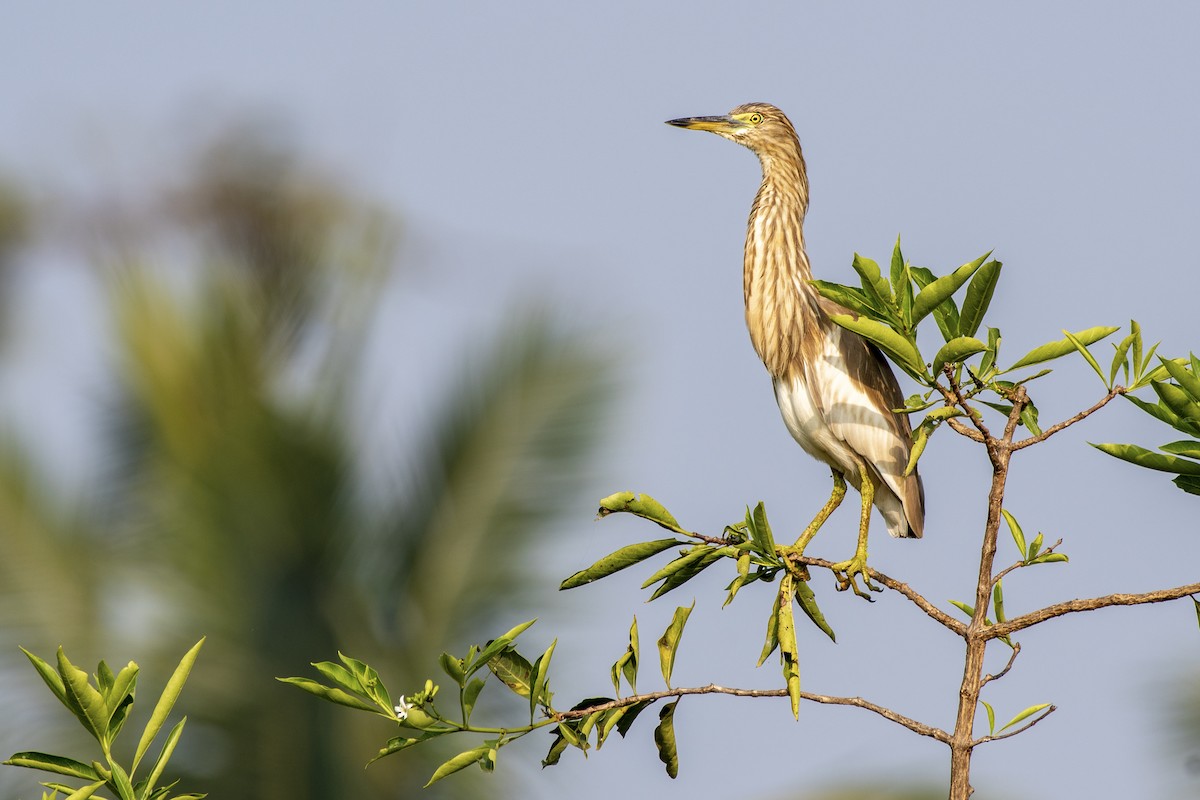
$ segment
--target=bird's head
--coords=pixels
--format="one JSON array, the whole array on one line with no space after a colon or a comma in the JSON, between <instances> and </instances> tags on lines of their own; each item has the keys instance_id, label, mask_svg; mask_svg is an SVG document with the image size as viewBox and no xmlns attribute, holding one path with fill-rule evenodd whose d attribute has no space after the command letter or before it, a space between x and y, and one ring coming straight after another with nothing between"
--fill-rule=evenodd
<instances>
[{"instance_id":1,"label":"bird's head","mask_svg":"<svg viewBox=\"0 0 1200 800\"><path fill-rule=\"evenodd\" d=\"M735 108L726 115L693 117L668 120L667 124L692 130L708 131L745 146L761 156L780 150L798 148L798 139L792 124L780 109L768 103L748 103Z\"/></svg>"}]
</instances>

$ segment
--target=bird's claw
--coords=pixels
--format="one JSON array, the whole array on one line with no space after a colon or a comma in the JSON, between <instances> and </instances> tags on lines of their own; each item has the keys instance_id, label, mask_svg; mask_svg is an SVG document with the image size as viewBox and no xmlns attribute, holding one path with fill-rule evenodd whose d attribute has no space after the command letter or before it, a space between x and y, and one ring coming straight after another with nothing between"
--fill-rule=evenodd
<instances>
[{"instance_id":1,"label":"bird's claw","mask_svg":"<svg viewBox=\"0 0 1200 800\"><path fill-rule=\"evenodd\" d=\"M865 557L857 555L850 560L834 564L831 568L837 581L837 591L844 591L850 589L858 596L870 602L874 602L874 598L859 588L856 577L861 575L864 586L871 592L883 592L882 588L871 583L869 576Z\"/></svg>"},{"instance_id":2,"label":"bird's claw","mask_svg":"<svg viewBox=\"0 0 1200 800\"><path fill-rule=\"evenodd\" d=\"M803 548L795 546L776 545L776 554L784 564L785 568L795 579L807 582L811 578L806 564L796 560L803 555Z\"/></svg>"}]
</instances>

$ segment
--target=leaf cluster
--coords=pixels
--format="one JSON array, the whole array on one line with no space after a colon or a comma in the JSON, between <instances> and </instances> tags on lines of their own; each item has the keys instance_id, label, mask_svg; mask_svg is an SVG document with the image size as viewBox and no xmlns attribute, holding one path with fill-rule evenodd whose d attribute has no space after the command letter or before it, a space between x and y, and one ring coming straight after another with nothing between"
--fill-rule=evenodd
<instances>
[{"instance_id":1,"label":"leaf cluster","mask_svg":"<svg viewBox=\"0 0 1200 800\"><path fill-rule=\"evenodd\" d=\"M200 639L183 657L157 701L139 740L129 768L122 766L113 755L113 745L133 706L139 669L136 663L130 662L116 674L103 660L92 677L69 661L63 649L59 647L54 667L29 651L22 650L51 691L100 745L104 760L85 763L71 758L30 751L13 754L4 764L36 769L88 782L83 787L74 787L55 781L43 782L48 789L66 794L66 800L86 800L103 788L112 793L120 800L199 800L207 795L193 793L171 794L178 781L160 785L164 770L182 734L186 716L172 727L145 777L135 781L138 768L166 721L185 683L204 640Z\"/></svg>"},{"instance_id":2,"label":"leaf cluster","mask_svg":"<svg viewBox=\"0 0 1200 800\"><path fill-rule=\"evenodd\" d=\"M1117 349L1113 371L1124 365L1128 375L1129 366L1141 364L1138 384L1150 384L1157 396L1157 402L1152 403L1127 394L1127 399L1145 412L1176 430L1191 437L1161 445L1157 452L1132 444L1094 444L1101 451L1146 468L1175 474L1174 483L1185 492L1200 495L1200 360L1192 353L1189 358L1171 359L1159 358L1160 363L1156 369L1148 370L1147 366L1154 354L1153 348L1143 357L1140 351L1140 329L1133 323L1133 332Z\"/></svg>"}]
</instances>

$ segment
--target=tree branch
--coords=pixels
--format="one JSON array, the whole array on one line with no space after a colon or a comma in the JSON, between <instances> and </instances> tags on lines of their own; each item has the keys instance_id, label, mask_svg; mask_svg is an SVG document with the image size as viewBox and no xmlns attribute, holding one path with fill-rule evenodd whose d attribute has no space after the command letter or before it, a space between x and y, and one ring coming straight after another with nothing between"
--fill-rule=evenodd
<instances>
[{"instance_id":1,"label":"tree branch","mask_svg":"<svg viewBox=\"0 0 1200 800\"><path fill-rule=\"evenodd\" d=\"M980 688L993 680L997 680L1005 676L1011 669L1020 651L1020 643L1014 643L1012 647L1012 652L1006 666L999 672L994 675L990 674L983 677L980 683Z\"/></svg>"},{"instance_id":2,"label":"tree branch","mask_svg":"<svg viewBox=\"0 0 1200 800\"><path fill-rule=\"evenodd\" d=\"M743 697L762 697L783 698L788 696L788 689L743 689L724 687L713 683L702 687L680 688L635 695L584 708L557 713L554 718L560 721L585 717L595 713L673 697L677 698L688 695L721 694ZM945 731L916 721L887 708L858 697L840 697L801 692L801 699L819 703L852 706L871 711L916 733L947 743L951 737Z\"/></svg>"},{"instance_id":3,"label":"tree branch","mask_svg":"<svg viewBox=\"0 0 1200 800\"><path fill-rule=\"evenodd\" d=\"M867 577L901 594L933 619L957 635L966 636L966 625L940 609L907 584L892 578L868 566L865 571ZM828 569L832 569L834 563L823 559L804 556L788 558L794 562Z\"/></svg>"},{"instance_id":4,"label":"tree branch","mask_svg":"<svg viewBox=\"0 0 1200 800\"><path fill-rule=\"evenodd\" d=\"M1010 449L1014 451L1039 443L1070 426L1081 421L1106 405L1117 397L1125 394L1128 390L1122 386L1114 386L1103 398L1091 407L1075 415L1044 430L1038 436L1032 436L1011 444Z\"/></svg>"},{"instance_id":5,"label":"tree branch","mask_svg":"<svg viewBox=\"0 0 1200 800\"><path fill-rule=\"evenodd\" d=\"M1200 582L1188 585L1140 594L1115 594L1089 599L1078 599L1057 604L990 626L986 634L989 639L1011 634L1056 617L1072 613L1090 611L1102 608L1121 605L1136 605L1169 601L1200 593Z\"/></svg>"}]
</instances>

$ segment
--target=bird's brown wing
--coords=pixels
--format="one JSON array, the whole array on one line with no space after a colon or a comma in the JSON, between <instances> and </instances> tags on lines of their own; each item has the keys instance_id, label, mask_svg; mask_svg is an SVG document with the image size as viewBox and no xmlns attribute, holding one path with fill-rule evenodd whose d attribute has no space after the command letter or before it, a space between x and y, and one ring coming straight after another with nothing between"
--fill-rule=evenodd
<instances>
[{"instance_id":1,"label":"bird's brown wing","mask_svg":"<svg viewBox=\"0 0 1200 800\"><path fill-rule=\"evenodd\" d=\"M923 535L924 515L924 496L923 485L917 471L907 476L903 475L911 450L911 425L907 416L890 411L904 406L904 397L891 367L878 349L858 335L841 328L827 318L823 321L841 334L837 338L842 368L849 383L855 387L870 408L859 420L825 409L832 431L866 461L881 480L901 501L909 527L909 535L919 538ZM840 305L821 298L821 308L827 314L854 314ZM847 419L855 424L846 424Z\"/></svg>"}]
</instances>

